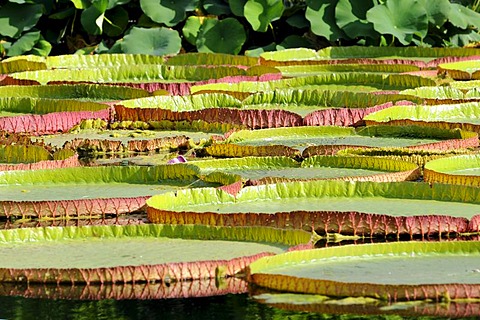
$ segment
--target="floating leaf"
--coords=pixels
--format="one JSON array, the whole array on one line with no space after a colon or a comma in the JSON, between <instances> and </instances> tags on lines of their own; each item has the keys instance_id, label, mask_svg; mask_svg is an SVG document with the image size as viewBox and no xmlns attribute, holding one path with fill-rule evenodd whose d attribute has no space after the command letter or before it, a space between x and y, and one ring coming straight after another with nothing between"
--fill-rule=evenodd
<instances>
[{"instance_id":1,"label":"floating leaf","mask_svg":"<svg viewBox=\"0 0 480 320\"><path fill-rule=\"evenodd\" d=\"M231 174L237 174L250 181L251 184L303 180L331 179L373 181L387 181L414 180L418 178L419 174L418 167L412 163L369 157L344 156L340 157L333 156L327 157L318 156L309 158L300 163L288 157L244 157L244 158L205 160L190 162L200 168L202 173L207 173L216 171L227 172Z\"/></svg>"},{"instance_id":2,"label":"floating leaf","mask_svg":"<svg viewBox=\"0 0 480 320\"><path fill-rule=\"evenodd\" d=\"M280 70L285 77L294 77L305 76L330 72L380 72L385 74L392 73L396 73L417 71L420 69L414 65L398 64L394 65L390 64L324 64L320 65L301 65L279 66L275 67Z\"/></svg>"},{"instance_id":3,"label":"floating leaf","mask_svg":"<svg viewBox=\"0 0 480 320\"><path fill-rule=\"evenodd\" d=\"M473 276L477 271L476 264L479 252L479 243L475 241L459 242L419 242L391 243L336 247L313 250L296 251L260 259L249 266L249 278L254 284L274 290L312 294L319 294L338 297L372 297L389 301L422 300L432 299L436 301L478 298L478 278ZM443 265L443 268L432 267Z\"/></svg>"},{"instance_id":4,"label":"floating leaf","mask_svg":"<svg viewBox=\"0 0 480 320\"><path fill-rule=\"evenodd\" d=\"M153 64L141 64L139 65L132 65L127 68L125 66L105 67L96 67L76 69L58 69L18 72L11 75L13 79L20 80L35 80L43 84L51 83L76 82L103 83L123 83L128 82L131 87L133 83L138 85L155 82L166 83L170 80L197 81L222 78L229 76L249 75L249 70L244 69L232 66L218 66L213 68L205 66L172 66ZM271 68L256 70L265 73L272 72Z\"/></svg>"},{"instance_id":5,"label":"floating leaf","mask_svg":"<svg viewBox=\"0 0 480 320\"><path fill-rule=\"evenodd\" d=\"M469 61L463 61L448 63L440 64L438 67L439 72L445 73L452 77L453 79L457 80L461 80L480 79L480 60L471 60Z\"/></svg>"},{"instance_id":6,"label":"floating leaf","mask_svg":"<svg viewBox=\"0 0 480 320\"><path fill-rule=\"evenodd\" d=\"M358 72L358 73L353 72L351 73L327 73L319 75L292 78L269 81L255 82L221 83L216 83L197 85L191 87L191 93L208 90L248 92L256 92L271 91L277 89L316 85L326 85L326 84L362 86L363 85L384 90L400 90L424 86L436 86L435 81L431 79L404 74L391 74L387 75L371 73Z\"/></svg>"},{"instance_id":7,"label":"floating leaf","mask_svg":"<svg viewBox=\"0 0 480 320\"><path fill-rule=\"evenodd\" d=\"M478 120L478 114L479 102L470 102L466 103L449 104L429 106L427 105L401 106L395 106L372 113L364 117L367 124L379 123L398 124L415 124L419 125L443 128L448 128L452 129L457 128L478 132L480 127Z\"/></svg>"},{"instance_id":8,"label":"floating leaf","mask_svg":"<svg viewBox=\"0 0 480 320\"><path fill-rule=\"evenodd\" d=\"M473 152L466 149L440 151L442 150L427 150L407 148L364 148L344 146L339 150L335 150L331 153L327 154L349 155L372 156L405 161L415 163L422 168L427 162L435 159L455 156ZM317 154L326 154L326 152L319 153L315 153L315 148L310 148L304 151L304 155L311 156Z\"/></svg>"},{"instance_id":9,"label":"floating leaf","mask_svg":"<svg viewBox=\"0 0 480 320\"><path fill-rule=\"evenodd\" d=\"M4 259L0 269L0 280L9 282L22 281L46 283L91 283L162 282L167 283L188 280L214 278L218 280L236 274L252 261L269 254L282 252L288 244L309 239L309 233L281 231L265 228L220 228L201 226L132 225L130 226L108 226L40 228L5 230L0 231L1 244L0 249L5 254L11 251L12 246L23 252L22 259ZM108 248L102 256L95 254L101 247ZM118 250L123 251L122 255L118 255ZM184 255L187 250L190 254Z\"/></svg>"},{"instance_id":10,"label":"floating leaf","mask_svg":"<svg viewBox=\"0 0 480 320\"><path fill-rule=\"evenodd\" d=\"M46 68L45 58L40 57L36 56L27 55L27 56L23 55L25 56L13 57L5 59L0 62L0 73L3 74L13 73L15 72L33 70L41 70Z\"/></svg>"},{"instance_id":11,"label":"floating leaf","mask_svg":"<svg viewBox=\"0 0 480 320\"><path fill-rule=\"evenodd\" d=\"M51 170L19 171L9 171L3 172L0 182L1 195L0 201L4 209L3 216L16 216L37 218L48 217L80 217L95 218L99 215L128 213L140 209L149 196L170 190L175 190L183 188L209 186L219 186L219 182L211 181L207 183L198 178L198 168L187 164L179 164L150 167L121 166L64 168Z\"/></svg>"},{"instance_id":12,"label":"floating leaf","mask_svg":"<svg viewBox=\"0 0 480 320\"><path fill-rule=\"evenodd\" d=\"M476 187L480 186L480 155L462 155L458 156L438 159L427 162L424 171L424 180L430 183L446 183L466 185L476 186Z\"/></svg>"},{"instance_id":13,"label":"floating leaf","mask_svg":"<svg viewBox=\"0 0 480 320\"><path fill-rule=\"evenodd\" d=\"M29 146L17 145L2 145L0 148L0 163L29 163L47 160L52 160L52 156L49 151L42 147L33 145Z\"/></svg>"},{"instance_id":14,"label":"floating leaf","mask_svg":"<svg viewBox=\"0 0 480 320\"><path fill-rule=\"evenodd\" d=\"M168 58L165 64L170 65L224 65L247 66L254 66L258 64L258 59L250 57L218 53L188 53L186 54L176 55Z\"/></svg>"},{"instance_id":15,"label":"floating leaf","mask_svg":"<svg viewBox=\"0 0 480 320\"><path fill-rule=\"evenodd\" d=\"M317 52L318 58L323 59L371 58L396 58L400 57L419 58L428 58L432 59L440 57L464 57L480 55L480 49L470 49L466 50L463 48L439 48L417 47L412 46L408 47L385 47L363 46L345 46L343 47L329 47L321 49Z\"/></svg>"},{"instance_id":16,"label":"floating leaf","mask_svg":"<svg viewBox=\"0 0 480 320\"><path fill-rule=\"evenodd\" d=\"M227 108L240 108L241 102L229 95L223 94L217 94L202 94L186 96L156 96L122 101L121 105L128 108L151 108L166 109L179 112L182 111L188 111L199 110L209 108L218 108L222 107Z\"/></svg>"},{"instance_id":17,"label":"floating leaf","mask_svg":"<svg viewBox=\"0 0 480 320\"><path fill-rule=\"evenodd\" d=\"M418 87L414 89L409 89L401 91L401 94L411 95L426 99L445 100L460 100L465 98L464 93L460 90L453 87L441 86L437 87Z\"/></svg>"},{"instance_id":18,"label":"floating leaf","mask_svg":"<svg viewBox=\"0 0 480 320\"><path fill-rule=\"evenodd\" d=\"M148 218L151 222L173 224L237 225L253 226L260 225L281 228L309 230L313 227L318 234L340 233L346 235L377 237L427 235L457 232L477 232L478 224L478 197L480 189L472 187L422 183L414 182L361 182L325 180L302 182L289 182L248 187L244 187L234 196L216 189L210 188L184 190L156 195L147 200L147 210ZM469 224L467 219L472 219Z\"/></svg>"},{"instance_id":19,"label":"floating leaf","mask_svg":"<svg viewBox=\"0 0 480 320\"><path fill-rule=\"evenodd\" d=\"M243 146L253 146L269 148L281 145L293 148L303 152L308 146L323 145L349 145L383 147L403 147L441 149L443 145L458 148L456 144L459 139L465 138L465 144L469 146L475 143L475 134L470 134L453 130L447 130L430 128L427 132L424 127L406 126L402 127L388 126L373 126L359 129L339 127L303 127L277 128L257 130L242 130L232 133L224 143L232 143Z\"/></svg>"},{"instance_id":20,"label":"floating leaf","mask_svg":"<svg viewBox=\"0 0 480 320\"><path fill-rule=\"evenodd\" d=\"M74 69L77 68L92 68L117 67L149 64L162 64L166 61L164 57L160 56L141 54L101 54L99 55L68 55L50 56L46 58L46 63L49 69L70 68Z\"/></svg>"},{"instance_id":21,"label":"floating leaf","mask_svg":"<svg viewBox=\"0 0 480 320\"><path fill-rule=\"evenodd\" d=\"M137 98L146 97L150 95L149 93L144 90L134 88L115 86L105 86L89 84L77 84L73 85L54 85L42 86L38 85L22 86L0 86L0 95L3 97L20 97L61 99L72 99L100 101L112 101ZM69 108L61 109L60 108L55 111L67 111Z\"/></svg>"}]
</instances>

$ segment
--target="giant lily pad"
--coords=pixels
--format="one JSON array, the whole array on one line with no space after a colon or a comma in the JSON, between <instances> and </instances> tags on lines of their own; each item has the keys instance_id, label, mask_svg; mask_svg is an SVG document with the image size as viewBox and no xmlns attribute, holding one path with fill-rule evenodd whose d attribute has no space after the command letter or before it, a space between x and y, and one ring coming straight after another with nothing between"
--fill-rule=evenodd
<instances>
[{"instance_id":1,"label":"giant lily pad","mask_svg":"<svg viewBox=\"0 0 480 320\"><path fill-rule=\"evenodd\" d=\"M457 128L478 132L480 129L478 118L479 102L469 102L465 103L437 105L393 106L370 114L364 117L366 124L379 124L402 125L415 125L442 128L448 128L452 129Z\"/></svg>"},{"instance_id":2,"label":"giant lily pad","mask_svg":"<svg viewBox=\"0 0 480 320\"><path fill-rule=\"evenodd\" d=\"M257 58L236 55L216 53L187 53L170 57L169 57L165 64L170 65L226 65L249 66L253 66L259 63Z\"/></svg>"},{"instance_id":3,"label":"giant lily pad","mask_svg":"<svg viewBox=\"0 0 480 320\"><path fill-rule=\"evenodd\" d=\"M47 57L45 62L49 70L50 69L88 68L111 67L116 67L138 65L164 64L165 60L163 56L148 55L142 54L103 54L99 55L67 55L51 56Z\"/></svg>"},{"instance_id":4,"label":"giant lily pad","mask_svg":"<svg viewBox=\"0 0 480 320\"><path fill-rule=\"evenodd\" d=\"M211 155L234 157L249 155L281 155L275 153L279 146L286 147L301 152L309 147L321 145L338 145L384 147L402 147L432 149L447 149L473 147L478 145L476 133L430 128L426 131L423 127L409 126L404 127L386 126L373 126L358 129L341 127L298 127L255 130L241 130L233 133L225 140L223 144L219 143L206 148L206 152ZM257 154L252 150L248 150L253 148L259 149ZM268 149L272 149L272 153L268 153ZM243 148L246 154L241 153ZM238 146L232 148L232 144Z\"/></svg>"},{"instance_id":5,"label":"giant lily pad","mask_svg":"<svg viewBox=\"0 0 480 320\"><path fill-rule=\"evenodd\" d=\"M283 181L329 179L353 180L389 181L412 180L416 180L419 175L418 167L412 163L392 160L369 157L358 157L352 156L336 157L338 156L324 157L320 156L307 159L300 163L288 157L251 157L227 159L203 160L191 162L200 168L202 172L209 173L215 171L227 172L233 174L237 174L248 180L252 184L278 182Z\"/></svg>"},{"instance_id":6,"label":"giant lily pad","mask_svg":"<svg viewBox=\"0 0 480 320\"><path fill-rule=\"evenodd\" d=\"M472 153L474 151L466 149L436 150L427 150L407 148L379 148L371 147L373 148L357 147L342 146L339 148L326 149L316 148L310 148L304 151L303 156L310 156L318 154L326 154L351 155L370 156L386 158L416 163L421 169L429 161L441 158L449 157Z\"/></svg>"},{"instance_id":7,"label":"giant lily pad","mask_svg":"<svg viewBox=\"0 0 480 320\"><path fill-rule=\"evenodd\" d=\"M0 171L17 170L54 169L52 168L70 167L79 166L78 157L73 150L64 149L58 150L53 153L42 146L34 145L25 145L18 144L14 145L0 145Z\"/></svg>"},{"instance_id":8,"label":"giant lily pad","mask_svg":"<svg viewBox=\"0 0 480 320\"><path fill-rule=\"evenodd\" d=\"M475 60L471 61L464 61L456 62L441 64L438 67L439 71L447 74L453 78L457 80L461 80L480 79L480 60Z\"/></svg>"},{"instance_id":9,"label":"giant lily pad","mask_svg":"<svg viewBox=\"0 0 480 320\"><path fill-rule=\"evenodd\" d=\"M465 102L463 101L473 99L477 100L480 99L480 93L475 88L469 90L465 92L453 86L442 86L438 87L421 87L413 89L409 89L401 91L400 94L412 95L424 99L427 104L441 104L453 102L454 103Z\"/></svg>"},{"instance_id":10,"label":"giant lily pad","mask_svg":"<svg viewBox=\"0 0 480 320\"><path fill-rule=\"evenodd\" d=\"M436 84L434 80L421 77L404 74L391 74L387 75L371 73L355 72L349 73L329 73L313 76L297 77L271 81L261 82L219 83L196 85L191 88L191 92L194 93L201 91L228 91L251 92L256 92L271 91L275 89L312 85L329 84L352 85L356 86L361 85L365 85L384 90L399 90L408 89L413 87L426 86L435 86Z\"/></svg>"},{"instance_id":11,"label":"giant lily pad","mask_svg":"<svg viewBox=\"0 0 480 320\"><path fill-rule=\"evenodd\" d=\"M197 94L199 95L183 96L158 96L135 99L125 100L121 102L121 105L128 108L149 108L168 109L172 111L191 111L214 107L226 107L224 108L240 107L240 101L229 95L223 94Z\"/></svg>"},{"instance_id":12,"label":"giant lily pad","mask_svg":"<svg viewBox=\"0 0 480 320\"><path fill-rule=\"evenodd\" d=\"M99 167L82 167L38 170L32 171L7 171L2 173L0 180L1 195L0 202L4 209L0 214L4 216L43 217L95 216L99 215L128 213L139 209L143 206L145 199L152 195L172 190L176 190L189 187L199 187L211 185L221 185L217 182L206 183L199 178L197 168L190 165L164 165L153 167L117 166Z\"/></svg>"},{"instance_id":13,"label":"giant lily pad","mask_svg":"<svg viewBox=\"0 0 480 320\"><path fill-rule=\"evenodd\" d=\"M427 163L424 170L424 180L431 183L447 183L469 185L479 187L480 185L480 155L476 154L474 155L466 155L444 158L433 160Z\"/></svg>"},{"instance_id":14,"label":"giant lily pad","mask_svg":"<svg viewBox=\"0 0 480 320\"><path fill-rule=\"evenodd\" d=\"M17 97L7 97L0 100L0 130L12 133L28 133L34 135L48 134L68 131L85 119L100 119L105 121L110 119L111 115L109 108L105 104L86 101L71 100Z\"/></svg>"},{"instance_id":15,"label":"giant lily pad","mask_svg":"<svg viewBox=\"0 0 480 320\"><path fill-rule=\"evenodd\" d=\"M310 49L303 48L287 49L280 51L270 52L266 52L262 54L263 59L279 61L300 60L324 60L361 58L359 59L372 58L388 59L399 58L408 58L422 60L426 58L430 60L441 57L461 57L476 56L480 55L480 49L470 49L466 50L462 48L439 48L417 47L412 46L408 47L386 47L364 46L334 46L327 47L317 51Z\"/></svg>"},{"instance_id":16,"label":"giant lily pad","mask_svg":"<svg viewBox=\"0 0 480 320\"><path fill-rule=\"evenodd\" d=\"M146 282L162 282L167 283L185 280L215 278L220 279L226 276L231 276L244 269L246 265L262 256L282 252L291 244L307 242L310 236L307 232L278 230L266 228L221 228L202 226L171 226L151 225L36 228L4 230L0 231L0 248L5 258L8 252L24 252L14 259L3 259L0 265L0 281L16 282L20 281L48 283L87 283ZM105 250L102 254L98 254L99 250Z\"/></svg>"},{"instance_id":17,"label":"giant lily pad","mask_svg":"<svg viewBox=\"0 0 480 320\"><path fill-rule=\"evenodd\" d=\"M275 67L280 70L285 77L295 77L334 72L376 72L384 74L418 71L420 67L404 64L372 64L319 64L315 65L300 65L278 66Z\"/></svg>"},{"instance_id":18,"label":"giant lily pad","mask_svg":"<svg viewBox=\"0 0 480 320\"><path fill-rule=\"evenodd\" d=\"M62 99L77 99L95 101L111 101L140 98L150 96L150 94L145 90L127 87L92 85L94 84L78 84L74 85L54 85L42 86L38 85L24 86L4 86L0 87L0 93L2 97L20 97L39 98Z\"/></svg>"},{"instance_id":19,"label":"giant lily pad","mask_svg":"<svg viewBox=\"0 0 480 320\"><path fill-rule=\"evenodd\" d=\"M384 183L322 180L318 181L280 183L243 188L235 196L212 188L182 190L154 196L147 200L147 215L151 222L179 224L197 223L211 225L263 225L284 228L305 229L309 230L313 227L320 234L335 232L350 235L379 236L398 235L420 235L457 232L467 232L470 228L475 229L476 225L468 226L468 219L474 218L479 212L478 206L480 189L471 187L421 183L404 182Z\"/></svg>"},{"instance_id":20,"label":"giant lily pad","mask_svg":"<svg viewBox=\"0 0 480 320\"><path fill-rule=\"evenodd\" d=\"M151 64L142 64L140 65L120 66L97 68L63 69L54 69L31 71L19 72L11 74L11 78L19 80L35 80L42 84L46 84L50 82L56 82L60 81L102 83L141 82L153 82L178 80L184 80L197 81L211 79L216 79L228 76L244 75L248 75L250 71L232 66L219 66L215 67L195 66L171 66Z\"/></svg>"},{"instance_id":21,"label":"giant lily pad","mask_svg":"<svg viewBox=\"0 0 480 320\"><path fill-rule=\"evenodd\" d=\"M422 242L392 243L338 247L292 252L258 260L249 266L249 279L255 284L275 290L334 296L373 297L388 301L419 300L432 299L436 301L479 298L478 291L480 284L476 276L480 245L478 241L462 242Z\"/></svg>"}]
</instances>

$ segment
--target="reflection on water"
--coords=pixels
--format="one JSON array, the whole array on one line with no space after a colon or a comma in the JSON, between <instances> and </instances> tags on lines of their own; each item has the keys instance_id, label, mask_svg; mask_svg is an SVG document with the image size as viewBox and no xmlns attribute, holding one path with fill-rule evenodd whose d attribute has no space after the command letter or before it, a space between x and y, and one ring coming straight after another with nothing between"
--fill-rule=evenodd
<instances>
[{"instance_id":1,"label":"reflection on water","mask_svg":"<svg viewBox=\"0 0 480 320\"><path fill-rule=\"evenodd\" d=\"M340 320L353 319L357 320L364 319L389 319L393 320L408 319L419 319L415 317L407 317L395 315L339 315L283 310L258 303L244 294L230 294L222 296L201 298L177 299L145 300L101 300L97 301L36 299L19 297L0 297L0 319L30 319L34 320L49 319L140 319L144 320L153 319L205 320L216 319L226 319L230 320L245 319L310 319L325 319ZM439 317L424 317L423 320L440 319ZM478 319L477 317L461 318L464 319Z\"/></svg>"}]
</instances>

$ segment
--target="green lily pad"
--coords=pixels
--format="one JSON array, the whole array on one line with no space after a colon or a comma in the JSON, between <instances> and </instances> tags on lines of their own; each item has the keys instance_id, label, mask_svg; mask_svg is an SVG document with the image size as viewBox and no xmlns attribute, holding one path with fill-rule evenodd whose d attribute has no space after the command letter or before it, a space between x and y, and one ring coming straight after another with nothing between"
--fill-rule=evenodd
<instances>
[{"instance_id":1,"label":"green lily pad","mask_svg":"<svg viewBox=\"0 0 480 320\"><path fill-rule=\"evenodd\" d=\"M406 235L459 232L468 232L467 219L474 218L478 213L479 189L471 187L436 184L432 186L426 183L398 182L383 183L321 180L317 181L280 183L243 188L234 196L213 188L182 190L175 193L166 193L154 196L147 200L147 215L151 222L180 224L196 222L211 225L265 225L283 228L314 229L321 234L333 232L351 235Z\"/></svg>"},{"instance_id":2,"label":"green lily pad","mask_svg":"<svg viewBox=\"0 0 480 320\"><path fill-rule=\"evenodd\" d=\"M479 298L478 293L479 281L476 275L479 271L477 267L480 243L476 241L462 242L418 242L392 243L337 247L292 252L260 259L249 266L249 280L257 285L276 290L334 296L371 297L389 301L416 300L432 299L436 301Z\"/></svg>"},{"instance_id":3,"label":"green lily pad","mask_svg":"<svg viewBox=\"0 0 480 320\"><path fill-rule=\"evenodd\" d=\"M19 72L11 74L12 78L18 80L35 80L42 84L64 82L78 82L101 83L122 83L127 82L131 83L174 82L197 81L222 78L227 76L248 75L250 71L232 66L218 66L214 68L203 66L172 66L153 64L141 64L137 65L129 65L127 69L124 65L120 66L106 67L94 67L74 69L54 69L31 71Z\"/></svg>"},{"instance_id":4,"label":"green lily pad","mask_svg":"<svg viewBox=\"0 0 480 320\"><path fill-rule=\"evenodd\" d=\"M89 215L93 217L97 215L128 213L139 209L143 206L145 199L152 195L173 190L193 187L216 186L222 185L218 181L204 182L198 175L198 168L191 165L178 164L149 167L126 166L80 167L26 171L7 171L2 173L0 181L1 194L0 200L5 210L0 214L4 216L43 217L61 217Z\"/></svg>"},{"instance_id":5,"label":"green lily pad","mask_svg":"<svg viewBox=\"0 0 480 320\"><path fill-rule=\"evenodd\" d=\"M267 228L223 228L203 226L133 225L129 226L107 226L16 229L0 231L0 250L4 255L21 252L22 259L4 259L0 266L0 280L12 282L21 281L46 283L51 282L83 283L148 282L171 282L195 279L222 278L226 276L232 276L243 269L246 264L263 256L284 251L291 244L309 240L309 234L305 232L276 230ZM104 250L103 255L98 255L99 250Z\"/></svg>"},{"instance_id":6,"label":"green lily pad","mask_svg":"<svg viewBox=\"0 0 480 320\"><path fill-rule=\"evenodd\" d=\"M297 60L329 60L333 59L376 58L384 59L401 58L406 58L418 60L431 60L442 57L464 57L480 55L480 49L470 48L469 49L449 47L438 48L418 47L412 46L408 47L362 46L330 46L317 51L309 49L303 48L288 49L276 52L265 52L262 57L268 60L282 61Z\"/></svg>"},{"instance_id":7,"label":"green lily pad","mask_svg":"<svg viewBox=\"0 0 480 320\"><path fill-rule=\"evenodd\" d=\"M480 127L480 123L478 119L479 102L468 102L466 103L447 104L428 106L430 105L399 106L395 106L375 112L365 116L364 119L367 124L374 124L385 123L399 125L419 125L446 128L459 128L466 130L474 131L478 132Z\"/></svg>"},{"instance_id":8,"label":"green lily pad","mask_svg":"<svg viewBox=\"0 0 480 320\"><path fill-rule=\"evenodd\" d=\"M476 187L480 186L480 155L475 154L473 155L464 155L433 160L426 163L424 171L424 180L430 183L446 183L466 185L476 186Z\"/></svg>"},{"instance_id":9,"label":"green lily pad","mask_svg":"<svg viewBox=\"0 0 480 320\"><path fill-rule=\"evenodd\" d=\"M98 55L67 55L51 56L47 57L45 62L48 68L48 69L91 68L116 67L124 66L141 65L162 64L165 62L165 58L161 56L141 54L102 54Z\"/></svg>"},{"instance_id":10,"label":"green lily pad","mask_svg":"<svg viewBox=\"0 0 480 320\"><path fill-rule=\"evenodd\" d=\"M195 85L190 88L192 94L202 91L222 91L245 92L259 92L272 91L275 89L284 89L293 87L328 84L333 85L369 86L375 88L383 90L400 90L423 86L436 86L435 80L406 74L391 74L387 75L372 73L352 72L350 73L328 73L312 76L298 77L286 79L258 82L219 83Z\"/></svg>"},{"instance_id":11,"label":"green lily pad","mask_svg":"<svg viewBox=\"0 0 480 320\"><path fill-rule=\"evenodd\" d=\"M454 88L462 90L462 91L466 91L478 88L480 85L480 80L471 80L469 81L453 81L449 82L449 86Z\"/></svg>"},{"instance_id":12,"label":"green lily pad","mask_svg":"<svg viewBox=\"0 0 480 320\"><path fill-rule=\"evenodd\" d=\"M277 104L279 109L283 105L287 105L283 108L287 110L291 107L294 111L296 106L314 106L316 110L327 107L336 108L365 108L372 107L389 102L394 102L411 99L415 100L407 95L401 94L378 94L367 92L362 92L350 91L348 87L344 90L341 90L342 87L338 87L337 90L327 90L311 88L293 89L276 89L271 91L254 93L242 101L243 105L249 106L269 104Z\"/></svg>"},{"instance_id":13,"label":"green lily pad","mask_svg":"<svg viewBox=\"0 0 480 320\"><path fill-rule=\"evenodd\" d=\"M51 85L7 86L0 87L0 93L2 97L48 98L53 99L78 99L84 101L112 101L147 97L151 95L145 90L122 86L106 86L90 84L76 84L74 85Z\"/></svg>"},{"instance_id":14,"label":"green lily pad","mask_svg":"<svg viewBox=\"0 0 480 320\"><path fill-rule=\"evenodd\" d=\"M244 56L226 54L218 53L202 53L189 53L176 55L168 58L165 64L170 65L221 65L254 66L258 64L258 59L250 57Z\"/></svg>"},{"instance_id":15,"label":"green lily pad","mask_svg":"<svg viewBox=\"0 0 480 320\"><path fill-rule=\"evenodd\" d=\"M464 154L469 154L475 151L464 149L438 150L427 150L407 148L376 148L348 147L346 146L340 150L334 150L329 154L346 155L370 156L386 158L405 161L415 163L421 168L429 161L441 158L456 156ZM304 155L309 155L316 154L314 148L304 151ZM325 154L325 150L324 152L321 154Z\"/></svg>"},{"instance_id":16,"label":"green lily pad","mask_svg":"<svg viewBox=\"0 0 480 320\"><path fill-rule=\"evenodd\" d=\"M417 179L419 174L414 172L418 170L417 166L411 163L405 162L397 162L389 160L370 157L335 157L337 156L325 157L321 156L309 158L300 163L288 157L252 157L225 159L205 160L189 162L201 168L200 172L207 174L216 171L226 172L239 175L253 183L257 183L302 180L330 179L361 180L371 180L380 181L384 179L392 181L407 178L413 180ZM400 178L399 172L404 171L405 175Z\"/></svg>"},{"instance_id":17,"label":"green lily pad","mask_svg":"<svg viewBox=\"0 0 480 320\"><path fill-rule=\"evenodd\" d=\"M95 120L89 120L70 133L57 134L53 135L43 135L34 138L36 140L59 148L63 146L76 149L81 145L91 149L96 152L142 152L160 150L168 150L188 147L189 141L194 144L200 144L211 139L213 134L206 131L188 131L185 129L194 129L195 126L186 127L178 130L165 128L162 130L151 130L143 128L150 125L143 123L136 123L132 122L128 123L112 123L118 128L108 130L92 127L92 122L99 122Z\"/></svg>"},{"instance_id":18,"label":"green lily pad","mask_svg":"<svg viewBox=\"0 0 480 320\"><path fill-rule=\"evenodd\" d=\"M198 110L215 107L235 108L241 106L241 102L230 95L224 94L213 93L211 94L203 94L184 96L156 96L136 99L125 100L119 103L126 108L151 108L166 109L177 112Z\"/></svg>"},{"instance_id":19,"label":"green lily pad","mask_svg":"<svg viewBox=\"0 0 480 320\"><path fill-rule=\"evenodd\" d=\"M359 72L380 73L384 74L408 72L420 70L419 67L411 65L403 64L391 65L393 64L320 64L316 65L299 65L277 66L275 67L280 70L285 77L299 77L312 75L325 73L340 72Z\"/></svg>"},{"instance_id":20,"label":"green lily pad","mask_svg":"<svg viewBox=\"0 0 480 320\"><path fill-rule=\"evenodd\" d=\"M465 99L465 94L459 89L453 87L442 86L438 87L419 87L417 88L404 90L399 93L407 95L412 95L418 97L431 100L458 100Z\"/></svg>"},{"instance_id":21,"label":"green lily pad","mask_svg":"<svg viewBox=\"0 0 480 320\"><path fill-rule=\"evenodd\" d=\"M293 148L303 152L308 146L320 145L350 145L380 147L417 147L421 145L436 144L440 147L443 143L447 143L449 139L461 139L460 132L439 129L427 131L425 128L412 126L408 127L380 126L375 126L358 129L339 127L299 127L266 129L251 131L247 130L243 130L232 133L225 141L225 143L247 146L265 147L281 145Z\"/></svg>"},{"instance_id":22,"label":"green lily pad","mask_svg":"<svg viewBox=\"0 0 480 320\"><path fill-rule=\"evenodd\" d=\"M456 80L461 80L480 79L480 60L470 60L468 61L463 61L448 63L440 64L438 67L439 71L447 74Z\"/></svg>"}]
</instances>

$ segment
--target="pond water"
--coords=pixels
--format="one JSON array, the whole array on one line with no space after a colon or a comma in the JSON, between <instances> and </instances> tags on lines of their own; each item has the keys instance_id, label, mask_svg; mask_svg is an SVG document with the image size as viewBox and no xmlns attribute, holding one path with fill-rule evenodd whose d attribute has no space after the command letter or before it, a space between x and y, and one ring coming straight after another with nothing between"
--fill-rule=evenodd
<instances>
[{"instance_id":1,"label":"pond water","mask_svg":"<svg viewBox=\"0 0 480 320\"><path fill-rule=\"evenodd\" d=\"M408 319L417 319L417 317L408 317L391 314L385 315L338 314L338 315L286 310L278 309L255 301L246 294L231 295L204 298L149 300L104 300L94 301L34 299L19 297L0 297L0 319L33 319L37 320L48 319L75 319L79 320L104 319L136 319L140 320L157 319L203 320L224 319L234 320L247 319L251 320L290 319L306 319L310 320L319 319L344 320L351 319L359 320L364 319L389 319L393 320ZM421 320L442 319L438 316L432 317L421 316ZM462 318L463 319L479 319L476 317Z\"/></svg>"}]
</instances>

